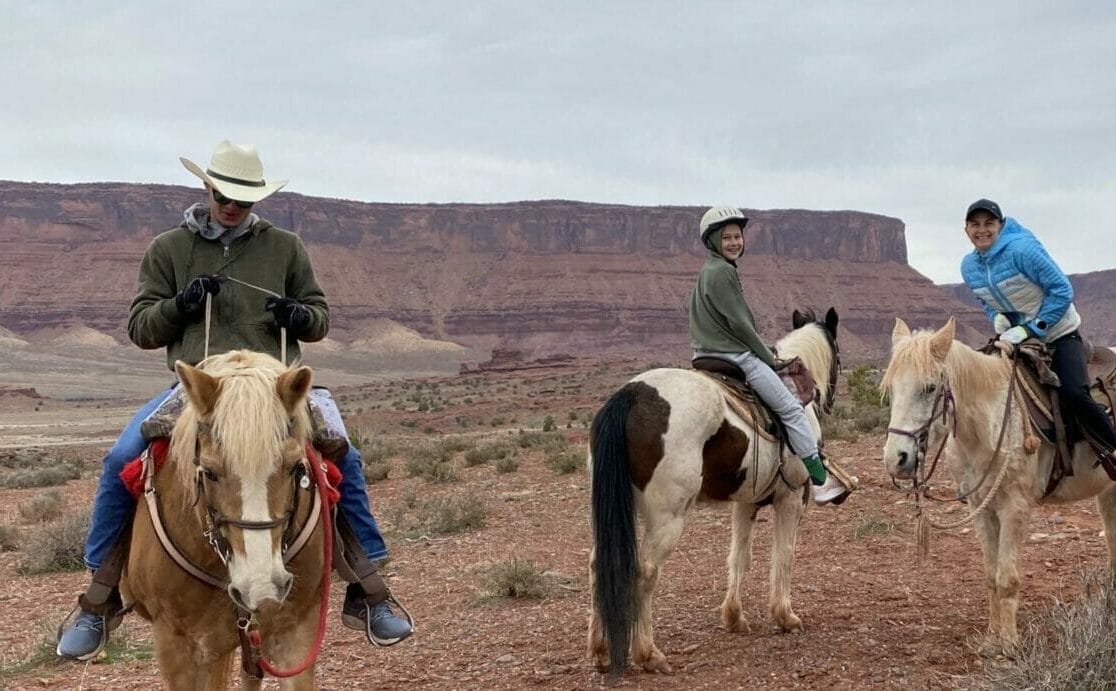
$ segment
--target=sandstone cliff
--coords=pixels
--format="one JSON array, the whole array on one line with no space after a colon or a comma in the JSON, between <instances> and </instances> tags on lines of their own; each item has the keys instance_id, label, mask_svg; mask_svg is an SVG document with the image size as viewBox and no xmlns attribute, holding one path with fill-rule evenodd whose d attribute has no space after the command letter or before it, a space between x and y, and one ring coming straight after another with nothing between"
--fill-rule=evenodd
<instances>
[{"instance_id":1,"label":"sandstone cliff","mask_svg":"<svg viewBox=\"0 0 1116 691\"><path fill-rule=\"evenodd\" d=\"M299 234L307 245L335 314L332 337L344 343L359 339L363 326L387 318L430 338L459 343L476 349L513 348L533 357L557 353L596 354L635 352L677 361L688 356L685 309L692 281L705 256L695 236L699 207L639 207L554 201L495 204L379 204L315 198L284 192L258 206L261 215ZM19 335L51 326L82 324L112 334L123 342L126 315L140 257L154 234L178 223L184 208L203 197L199 189L170 186L119 184L48 185L0 182L0 325ZM895 315L921 326L939 325L948 314L960 314L963 324L979 327L981 318L908 266L903 223L898 219L852 211L754 210L746 234L748 255L739 263L746 290L765 337L773 341L789 327L789 314L795 307L837 308L841 316L843 349L854 356L880 356L886 349Z\"/></svg>"}]
</instances>

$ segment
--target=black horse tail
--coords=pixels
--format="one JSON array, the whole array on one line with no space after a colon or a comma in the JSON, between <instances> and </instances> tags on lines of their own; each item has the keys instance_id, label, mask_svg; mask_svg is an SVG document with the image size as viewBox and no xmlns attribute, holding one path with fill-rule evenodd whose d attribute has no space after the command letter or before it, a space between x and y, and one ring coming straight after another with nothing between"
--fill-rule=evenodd
<instances>
[{"instance_id":1,"label":"black horse tail","mask_svg":"<svg viewBox=\"0 0 1116 691\"><path fill-rule=\"evenodd\" d=\"M591 428L592 477L591 484L592 525L595 546L593 602L608 645L611 674L621 674L628 664L628 653L637 604L637 549L634 500L626 435L626 421L635 400L634 392L630 384L613 394L595 416Z\"/></svg>"}]
</instances>

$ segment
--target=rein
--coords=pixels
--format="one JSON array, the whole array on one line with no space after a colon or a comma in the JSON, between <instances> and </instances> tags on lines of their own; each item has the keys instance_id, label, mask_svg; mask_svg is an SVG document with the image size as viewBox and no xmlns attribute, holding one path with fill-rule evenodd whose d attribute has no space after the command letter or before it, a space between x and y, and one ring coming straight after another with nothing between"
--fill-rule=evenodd
<instances>
[{"instance_id":1,"label":"rein","mask_svg":"<svg viewBox=\"0 0 1116 691\"><path fill-rule=\"evenodd\" d=\"M937 498L930 494L928 481L933 474L942 451L951 434L956 435L956 407L953 403L952 392L943 374L944 385L934 403L930 417L925 424L913 432L889 427L887 432L916 439L924 452L930 429L937 415L938 400L945 400L942 411L942 424L946 424L946 411L953 406L953 430L946 433L933 459L929 472L920 479L918 473L920 462L916 454L916 473L910 490L902 490L894 479L892 481L896 488L908 494L914 493L916 502L914 517L918 520L917 540L920 559L925 560L929 551L929 529L952 530L972 522L987 508L1006 476L1011 460L1006 457L1000 467L995 480L979 505L964 517L950 523L938 523L931 519L921 503L922 498L943 503L954 501L962 502L981 488L992 474L992 470L1001 451L1016 393L1016 373L1019 359L1013 357L1006 400L996 443L983 475L975 487L950 499Z\"/></svg>"}]
</instances>

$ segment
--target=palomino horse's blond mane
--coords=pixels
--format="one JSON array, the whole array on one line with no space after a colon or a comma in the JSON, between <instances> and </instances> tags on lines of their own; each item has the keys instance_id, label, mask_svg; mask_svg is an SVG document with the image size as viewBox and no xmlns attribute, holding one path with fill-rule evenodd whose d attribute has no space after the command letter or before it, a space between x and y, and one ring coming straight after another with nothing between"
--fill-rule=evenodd
<instances>
[{"instance_id":1,"label":"palomino horse's blond mane","mask_svg":"<svg viewBox=\"0 0 1116 691\"><path fill-rule=\"evenodd\" d=\"M203 421L209 423L214 438L223 447L225 458L236 458L238 476L268 476L282 457L283 445L290 435L297 439L306 439L310 429L309 414L304 405L291 417L276 392L278 378L287 368L270 355L246 351L231 351L210 357L199 364L198 369L221 381L213 410L204 420L192 404L186 405L174 427L171 439L171 456L175 461L180 478L186 487L193 483L195 470L193 463L196 448L198 423Z\"/></svg>"},{"instance_id":2,"label":"palomino horse's blond mane","mask_svg":"<svg viewBox=\"0 0 1116 691\"><path fill-rule=\"evenodd\" d=\"M907 338L895 344L890 362L880 382L880 391L887 391L900 372L913 373L917 381L925 385L936 384L944 375L953 393L953 401L960 433L966 431L966 424L980 413L980 420L987 416L989 402L994 400L998 405L1003 399L998 393L1006 391L1011 362L998 356L980 353L963 343L951 339L944 361L936 354L935 331L916 330Z\"/></svg>"}]
</instances>

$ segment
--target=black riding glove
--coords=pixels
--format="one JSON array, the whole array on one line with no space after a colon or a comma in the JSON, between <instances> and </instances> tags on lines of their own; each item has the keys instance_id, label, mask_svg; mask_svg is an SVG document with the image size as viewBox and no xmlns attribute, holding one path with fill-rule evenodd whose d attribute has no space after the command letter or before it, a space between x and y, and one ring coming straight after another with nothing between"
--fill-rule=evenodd
<instances>
[{"instance_id":1,"label":"black riding glove","mask_svg":"<svg viewBox=\"0 0 1116 691\"><path fill-rule=\"evenodd\" d=\"M312 318L311 310L306 306L291 298L268 297L265 303L265 309L273 312L276 325L289 331L295 335L303 333L310 325Z\"/></svg>"},{"instance_id":2,"label":"black riding glove","mask_svg":"<svg viewBox=\"0 0 1116 691\"><path fill-rule=\"evenodd\" d=\"M186 287L174 297L176 307L182 314L190 316L196 315L202 308L207 294L216 295L220 292L221 283L225 278L212 274L201 274L189 282Z\"/></svg>"}]
</instances>

